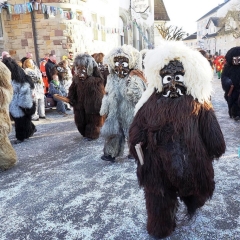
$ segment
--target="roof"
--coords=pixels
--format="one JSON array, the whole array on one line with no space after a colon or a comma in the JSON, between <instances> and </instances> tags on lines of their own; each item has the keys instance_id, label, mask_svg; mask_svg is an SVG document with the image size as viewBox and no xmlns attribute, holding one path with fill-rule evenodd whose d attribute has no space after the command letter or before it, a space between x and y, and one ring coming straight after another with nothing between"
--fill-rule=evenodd
<instances>
[{"instance_id":1,"label":"roof","mask_svg":"<svg viewBox=\"0 0 240 240\"><path fill-rule=\"evenodd\" d=\"M192 40L197 39L197 32L196 32L192 34L183 39L182 41L188 40Z\"/></svg>"},{"instance_id":2,"label":"roof","mask_svg":"<svg viewBox=\"0 0 240 240\"><path fill-rule=\"evenodd\" d=\"M211 34L207 34L202 37L202 39L209 39L214 38L219 34L217 33L213 33Z\"/></svg>"},{"instance_id":3,"label":"roof","mask_svg":"<svg viewBox=\"0 0 240 240\"><path fill-rule=\"evenodd\" d=\"M166 10L163 0L154 0L154 20L157 21L161 20L164 21L170 21L170 19Z\"/></svg>"},{"instance_id":4,"label":"roof","mask_svg":"<svg viewBox=\"0 0 240 240\"><path fill-rule=\"evenodd\" d=\"M206 26L207 29L212 21L214 25L216 27L221 27L221 18L217 17L212 17L210 18L209 19L209 20Z\"/></svg>"},{"instance_id":5,"label":"roof","mask_svg":"<svg viewBox=\"0 0 240 240\"><path fill-rule=\"evenodd\" d=\"M226 0L224 3L220 4L216 7L214 8L206 14L196 21L199 21L216 12L227 3L231 0Z\"/></svg>"}]
</instances>

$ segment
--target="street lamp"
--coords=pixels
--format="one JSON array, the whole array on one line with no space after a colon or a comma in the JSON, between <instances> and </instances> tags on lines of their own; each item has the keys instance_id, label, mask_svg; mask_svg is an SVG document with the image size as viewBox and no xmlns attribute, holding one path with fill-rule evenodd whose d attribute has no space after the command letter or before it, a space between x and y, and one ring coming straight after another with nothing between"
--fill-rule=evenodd
<instances>
[{"instance_id":1,"label":"street lamp","mask_svg":"<svg viewBox=\"0 0 240 240\"><path fill-rule=\"evenodd\" d=\"M216 37L212 37L215 39L215 49L214 47L215 51L214 55L216 55L216 39L217 41Z\"/></svg>"}]
</instances>

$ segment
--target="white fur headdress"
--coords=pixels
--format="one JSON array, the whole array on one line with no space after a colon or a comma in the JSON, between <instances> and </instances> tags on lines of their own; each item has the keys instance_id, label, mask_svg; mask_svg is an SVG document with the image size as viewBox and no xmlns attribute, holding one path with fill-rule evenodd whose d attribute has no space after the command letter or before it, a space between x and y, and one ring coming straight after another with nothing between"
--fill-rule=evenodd
<instances>
[{"instance_id":1,"label":"white fur headdress","mask_svg":"<svg viewBox=\"0 0 240 240\"><path fill-rule=\"evenodd\" d=\"M81 65L86 67L87 69L87 74L88 76L92 76L93 72L93 68L98 66L97 65L97 64L93 57L88 54L80 54L76 56L74 60L74 67Z\"/></svg>"},{"instance_id":2,"label":"white fur headdress","mask_svg":"<svg viewBox=\"0 0 240 240\"><path fill-rule=\"evenodd\" d=\"M123 56L129 59L129 68L132 69L137 69L142 70L142 60L140 52L136 49L129 45L123 45L123 46L115 48L107 55L104 58L104 59L103 63L108 65L109 70L112 72L114 68L115 64L114 63L114 57L121 56Z\"/></svg>"},{"instance_id":3,"label":"white fur headdress","mask_svg":"<svg viewBox=\"0 0 240 240\"><path fill-rule=\"evenodd\" d=\"M156 88L158 92L162 92L162 79L160 75L160 70L172 60L176 60L180 61L183 65L185 72L184 79L184 83L187 88L187 95L191 95L201 103L205 102L209 102L212 90L212 86L213 72L211 67L209 63L205 57L203 57L201 53L188 47L181 42L177 41L164 41L155 49L147 51L144 61L145 67L145 75L148 81L148 86L146 90L137 104L135 108L135 114L147 100L151 96Z\"/></svg>"}]
</instances>

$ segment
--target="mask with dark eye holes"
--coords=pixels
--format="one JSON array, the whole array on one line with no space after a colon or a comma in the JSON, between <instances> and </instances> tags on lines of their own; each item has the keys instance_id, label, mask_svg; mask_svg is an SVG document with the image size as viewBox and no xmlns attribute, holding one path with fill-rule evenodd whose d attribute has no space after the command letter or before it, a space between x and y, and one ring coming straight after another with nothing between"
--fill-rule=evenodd
<instances>
[{"instance_id":1,"label":"mask with dark eye holes","mask_svg":"<svg viewBox=\"0 0 240 240\"><path fill-rule=\"evenodd\" d=\"M87 68L84 66L80 65L75 67L75 72L76 72L79 79L83 81L86 80L87 76Z\"/></svg>"},{"instance_id":2,"label":"mask with dark eye holes","mask_svg":"<svg viewBox=\"0 0 240 240\"><path fill-rule=\"evenodd\" d=\"M234 65L240 65L240 56L235 56L234 58L233 56L232 63Z\"/></svg>"},{"instance_id":3,"label":"mask with dark eye holes","mask_svg":"<svg viewBox=\"0 0 240 240\"><path fill-rule=\"evenodd\" d=\"M121 56L117 56L119 57L114 57L114 71L118 76L120 78L125 78L129 73L129 59L125 57Z\"/></svg>"},{"instance_id":4,"label":"mask with dark eye holes","mask_svg":"<svg viewBox=\"0 0 240 240\"><path fill-rule=\"evenodd\" d=\"M175 98L179 97L186 94L186 90L187 90L186 86L184 84L184 76L185 72L182 63L177 60L173 60L168 63L168 65L165 65L163 69L160 70L160 75L162 78L162 82L163 88L162 93L164 97Z\"/></svg>"}]
</instances>

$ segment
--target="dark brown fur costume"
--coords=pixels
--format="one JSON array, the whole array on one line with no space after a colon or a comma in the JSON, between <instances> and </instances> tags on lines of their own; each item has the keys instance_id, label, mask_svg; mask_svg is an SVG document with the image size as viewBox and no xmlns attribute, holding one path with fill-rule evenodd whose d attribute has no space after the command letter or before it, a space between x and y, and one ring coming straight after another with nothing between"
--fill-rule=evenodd
<instances>
[{"instance_id":1,"label":"dark brown fur costume","mask_svg":"<svg viewBox=\"0 0 240 240\"><path fill-rule=\"evenodd\" d=\"M94 70L93 76L89 76L85 81L80 81L77 75L73 77L73 81L69 89L68 97L74 109L74 115L75 123L77 127L79 132L85 137L93 139L97 139L100 133L100 129L103 125L104 119L99 113L104 92L104 81L96 66Z\"/></svg>"},{"instance_id":2,"label":"dark brown fur costume","mask_svg":"<svg viewBox=\"0 0 240 240\"><path fill-rule=\"evenodd\" d=\"M240 94L239 96L240 90L240 65L233 65L232 62L233 57L238 56L240 56L240 47L232 47L227 53L225 57L226 59L226 63L224 66L223 71L221 75L221 79L222 87L224 91L224 97L227 102L228 106L228 112L230 117L235 119L238 120L240 119ZM230 95L229 92L232 84L234 86L232 91Z\"/></svg>"},{"instance_id":3,"label":"dark brown fur costume","mask_svg":"<svg viewBox=\"0 0 240 240\"><path fill-rule=\"evenodd\" d=\"M186 204L189 215L191 216L195 213L196 209L201 207L212 196L215 186L212 162L214 158L219 158L225 151L225 142L219 125L213 110L212 106L194 101L192 96L186 95L173 99L163 97L161 93L154 92L148 100L137 113L130 127L129 135L130 151L137 161L137 175L140 186L144 188L148 218L147 227L149 234L162 238L170 235L175 228L176 224L176 214L178 207L177 196ZM144 156L144 165L140 165L135 149L135 144L142 142L142 148Z\"/></svg>"}]
</instances>

